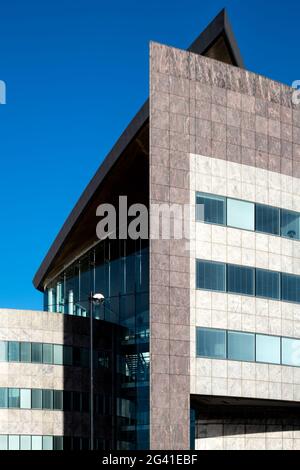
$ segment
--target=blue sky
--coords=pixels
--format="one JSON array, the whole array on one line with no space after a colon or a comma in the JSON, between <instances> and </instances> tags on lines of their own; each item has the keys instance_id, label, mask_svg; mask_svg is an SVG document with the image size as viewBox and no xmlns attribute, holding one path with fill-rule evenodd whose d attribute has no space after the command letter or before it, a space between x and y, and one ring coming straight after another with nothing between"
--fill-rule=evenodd
<instances>
[{"instance_id":1,"label":"blue sky","mask_svg":"<svg viewBox=\"0 0 300 470\"><path fill-rule=\"evenodd\" d=\"M227 8L246 66L250 70L289 84L300 78L299 61L299 26L300 4L295 0L265 2L254 0L205 0L153 0L149 2L134 0L108 2L101 0L0 0L0 79L7 83L7 104L0 107L0 307L34 309L41 309L43 297L32 287L32 278L55 236L86 185L121 132L148 95L148 53L149 39L185 49L223 7Z\"/></svg>"}]
</instances>

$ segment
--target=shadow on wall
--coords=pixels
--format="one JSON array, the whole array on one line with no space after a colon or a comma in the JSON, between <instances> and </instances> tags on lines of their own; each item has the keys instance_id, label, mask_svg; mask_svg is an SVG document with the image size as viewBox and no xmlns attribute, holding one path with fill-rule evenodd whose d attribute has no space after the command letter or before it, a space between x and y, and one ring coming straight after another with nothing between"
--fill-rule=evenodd
<instances>
[{"instance_id":1,"label":"shadow on wall","mask_svg":"<svg viewBox=\"0 0 300 470\"><path fill-rule=\"evenodd\" d=\"M84 450L89 448L90 432L90 378L89 357L90 335L90 318L63 315L64 329L64 355L63 359L64 365L63 372L64 394L63 398L64 420L64 439L63 446L64 450ZM115 402L115 379L112 364L114 353L115 330L118 326L111 323L94 320L94 449L110 449L114 438L115 423L113 418Z\"/></svg>"}]
</instances>

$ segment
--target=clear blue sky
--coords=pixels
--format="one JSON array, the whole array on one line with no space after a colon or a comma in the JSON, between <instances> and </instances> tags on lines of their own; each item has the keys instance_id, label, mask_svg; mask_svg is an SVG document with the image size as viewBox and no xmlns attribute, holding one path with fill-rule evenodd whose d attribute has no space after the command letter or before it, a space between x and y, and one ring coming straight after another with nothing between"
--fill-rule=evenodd
<instances>
[{"instance_id":1,"label":"clear blue sky","mask_svg":"<svg viewBox=\"0 0 300 470\"><path fill-rule=\"evenodd\" d=\"M0 107L0 214L1 218L0 243L0 307L38 309L42 307L42 296L32 287L32 278L55 236L86 185L121 132L148 95L148 51L149 39L185 49L223 7L227 8L247 68L288 84L300 78L299 61L299 30L300 2L295 0L276 1L238 0L152 0L148 2L139 0L114 1L90 0L0 0L0 79L7 82L7 105Z\"/></svg>"}]
</instances>

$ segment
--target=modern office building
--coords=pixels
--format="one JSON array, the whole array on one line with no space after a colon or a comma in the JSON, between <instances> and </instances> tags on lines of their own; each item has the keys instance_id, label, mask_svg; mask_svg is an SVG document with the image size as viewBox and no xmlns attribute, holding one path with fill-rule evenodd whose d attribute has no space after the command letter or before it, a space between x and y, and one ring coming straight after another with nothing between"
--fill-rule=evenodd
<instances>
[{"instance_id":1,"label":"modern office building","mask_svg":"<svg viewBox=\"0 0 300 470\"><path fill-rule=\"evenodd\" d=\"M44 294L44 312L1 311L0 320L0 448L88 448L90 435L90 312L93 311L94 349L94 445L100 449L300 449L300 218L300 111L292 102L292 88L246 70L226 15L223 10L186 51L155 43L150 44L150 97L134 118L101 165L63 226L34 278L34 286ZM100 241L96 233L98 205L110 203L117 207L120 195L128 196L128 205L139 203L151 209L155 203L189 208L188 233L183 237L136 239L113 237ZM90 301L90 293L101 293L105 300L98 305ZM150 231L155 222L150 209Z\"/></svg>"}]
</instances>

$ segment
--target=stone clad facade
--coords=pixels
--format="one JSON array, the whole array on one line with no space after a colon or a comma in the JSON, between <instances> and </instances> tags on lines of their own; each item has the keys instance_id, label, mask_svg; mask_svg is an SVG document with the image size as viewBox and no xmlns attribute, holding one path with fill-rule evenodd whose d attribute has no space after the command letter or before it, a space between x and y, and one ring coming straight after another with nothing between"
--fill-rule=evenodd
<instances>
[{"instance_id":1,"label":"stone clad facade","mask_svg":"<svg viewBox=\"0 0 300 470\"><path fill-rule=\"evenodd\" d=\"M199 191L300 211L300 111L292 103L292 88L237 67L196 54L151 42L150 51L150 202L163 202L195 205L195 192ZM195 287L195 260L199 258L281 271L296 274L300 273L299 242L230 228L195 223L195 211L191 210L191 240L151 241L151 425L151 448L189 449L190 395L235 397L292 401L299 401L299 369L291 367L261 364L254 364L196 358L195 341L196 326L273 334L300 338L298 305L234 295L197 291ZM253 444L251 433L246 437L242 432L242 448L284 446L282 431L287 426L286 447L291 448L290 428L286 422L273 431L281 432L281 443L264 434L265 424L260 427ZM203 422L197 444L199 448L226 448L223 438L225 432L215 433ZM212 431L213 440L205 430ZM224 420L219 426L225 429ZM190 357L187 361L187 347Z\"/></svg>"}]
</instances>

